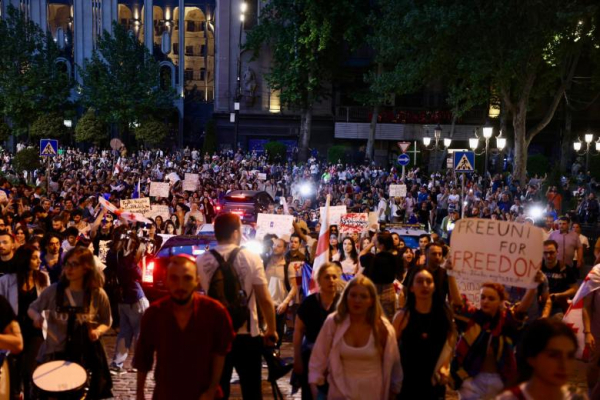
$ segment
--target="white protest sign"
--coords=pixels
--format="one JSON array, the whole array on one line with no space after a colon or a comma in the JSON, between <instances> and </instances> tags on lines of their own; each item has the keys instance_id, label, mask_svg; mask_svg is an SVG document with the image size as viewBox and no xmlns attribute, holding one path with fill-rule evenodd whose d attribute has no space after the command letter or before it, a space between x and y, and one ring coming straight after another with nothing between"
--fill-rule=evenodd
<instances>
[{"instance_id":1,"label":"white protest sign","mask_svg":"<svg viewBox=\"0 0 600 400\"><path fill-rule=\"evenodd\" d=\"M522 224L504 221L481 219L463 219L456 222L451 239L450 256L453 266L451 273L457 280L480 283L487 282L496 282L504 285L528 288L537 286L534 279L537 272L541 267L543 247L543 231L539 228L529 224Z\"/></svg>"},{"instance_id":2,"label":"white protest sign","mask_svg":"<svg viewBox=\"0 0 600 400\"><path fill-rule=\"evenodd\" d=\"M123 199L120 201L120 205L123 210L134 213L138 213L143 214L151 210L150 203L150 198L139 198L137 199Z\"/></svg>"},{"instance_id":3,"label":"white protest sign","mask_svg":"<svg viewBox=\"0 0 600 400\"><path fill-rule=\"evenodd\" d=\"M378 217L378 213L376 212L369 212L369 229L371 229L375 227L375 230L378 231L379 229Z\"/></svg>"},{"instance_id":4,"label":"white protest sign","mask_svg":"<svg viewBox=\"0 0 600 400\"><path fill-rule=\"evenodd\" d=\"M399 185L395 184L389 186L389 196L392 197L406 197L407 192L407 188L406 185Z\"/></svg>"},{"instance_id":5,"label":"white protest sign","mask_svg":"<svg viewBox=\"0 0 600 400\"><path fill-rule=\"evenodd\" d=\"M199 182L199 174L189 173L185 173L185 176L184 181L195 182L197 185Z\"/></svg>"},{"instance_id":6,"label":"white protest sign","mask_svg":"<svg viewBox=\"0 0 600 400\"><path fill-rule=\"evenodd\" d=\"M149 195L152 197L161 197L168 198L169 196L170 186L168 182L151 182L150 187L150 191Z\"/></svg>"},{"instance_id":7,"label":"white protest sign","mask_svg":"<svg viewBox=\"0 0 600 400\"><path fill-rule=\"evenodd\" d=\"M146 218L150 218L155 219L157 215L162 217L163 221L169 219L170 217L169 205L151 205L151 210L145 213L144 215Z\"/></svg>"},{"instance_id":8,"label":"white protest sign","mask_svg":"<svg viewBox=\"0 0 600 400\"><path fill-rule=\"evenodd\" d=\"M257 217L255 238L258 240L262 240L266 234L274 234L283 239L289 242L290 236L294 232L293 223L294 217L290 215L266 214L260 212Z\"/></svg>"},{"instance_id":9,"label":"white protest sign","mask_svg":"<svg viewBox=\"0 0 600 400\"><path fill-rule=\"evenodd\" d=\"M183 181L182 182L182 189L185 191L196 191L198 186L198 182L196 181L191 181L185 180Z\"/></svg>"},{"instance_id":10,"label":"white protest sign","mask_svg":"<svg viewBox=\"0 0 600 400\"><path fill-rule=\"evenodd\" d=\"M257 176L258 180L263 180L263 181L267 179L267 174L265 173L258 173Z\"/></svg>"},{"instance_id":11,"label":"white protest sign","mask_svg":"<svg viewBox=\"0 0 600 400\"><path fill-rule=\"evenodd\" d=\"M479 308L480 306L480 299L481 283L477 282L472 282L461 279L457 279L457 283L460 293L465 296L474 307Z\"/></svg>"},{"instance_id":12,"label":"white protest sign","mask_svg":"<svg viewBox=\"0 0 600 400\"><path fill-rule=\"evenodd\" d=\"M369 217L367 213L349 213L341 216L339 231L341 233L362 233L368 229L369 221Z\"/></svg>"},{"instance_id":13,"label":"white protest sign","mask_svg":"<svg viewBox=\"0 0 600 400\"><path fill-rule=\"evenodd\" d=\"M346 206L335 206L331 207L330 205L329 212L329 225L337 225L339 226L341 218L341 216L347 213L347 209ZM324 221L325 209L325 207L320 207L320 211L321 221Z\"/></svg>"}]
</instances>

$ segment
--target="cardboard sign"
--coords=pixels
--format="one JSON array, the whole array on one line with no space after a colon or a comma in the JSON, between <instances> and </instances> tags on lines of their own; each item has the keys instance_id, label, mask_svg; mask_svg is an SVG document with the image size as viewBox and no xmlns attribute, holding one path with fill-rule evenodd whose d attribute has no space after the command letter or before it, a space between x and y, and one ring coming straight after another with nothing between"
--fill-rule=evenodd
<instances>
[{"instance_id":1,"label":"cardboard sign","mask_svg":"<svg viewBox=\"0 0 600 400\"><path fill-rule=\"evenodd\" d=\"M293 223L294 217L290 215L267 214L259 213L257 217L255 238L258 240L262 240L266 234L274 234L283 239L289 242L290 236L293 232Z\"/></svg>"},{"instance_id":2,"label":"cardboard sign","mask_svg":"<svg viewBox=\"0 0 600 400\"><path fill-rule=\"evenodd\" d=\"M329 225L340 225L341 216L347 213L347 207L345 206L330 206L329 211L330 211L329 218ZM320 211L321 221L325 221L324 220L325 207L320 207Z\"/></svg>"},{"instance_id":3,"label":"cardboard sign","mask_svg":"<svg viewBox=\"0 0 600 400\"><path fill-rule=\"evenodd\" d=\"M198 182L185 180L183 181L182 182L182 189L185 191L196 191L198 186Z\"/></svg>"},{"instance_id":4,"label":"cardboard sign","mask_svg":"<svg viewBox=\"0 0 600 400\"><path fill-rule=\"evenodd\" d=\"M161 197L168 198L169 196L170 188L170 184L167 182L151 182L150 187L150 191L149 195L152 197Z\"/></svg>"},{"instance_id":5,"label":"cardboard sign","mask_svg":"<svg viewBox=\"0 0 600 400\"><path fill-rule=\"evenodd\" d=\"M199 174L189 173L185 173L185 176L184 181L195 182L197 185L199 182Z\"/></svg>"},{"instance_id":6,"label":"cardboard sign","mask_svg":"<svg viewBox=\"0 0 600 400\"><path fill-rule=\"evenodd\" d=\"M453 265L453 270L448 272L459 280L470 282L482 283L491 281L505 285L527 288L538 286L534 281L537 271L541 268L543 247L543 231L539 228L529 224L522 224L504 221L481 219L462 219L457 222L452 233L450 257Z\"/></svg>"},{"instance_id":7,"label":"cardboard sign","mask_svg":"<svg viewBox=\"0 0 600 400\"><path fill-rule=\"evenodd\" d=\"M258 173L257 176L258 180L263 180L264 182L267 178L267 174L265 173Z\"/></svg>"},{"instance_id":8,"label":"cardboard sign","mask_svg":"<svg viewBox=\"0 0 600 400\"><path fill-rule=\"evenodd\" d=\"M407 188L406 185L390 185L389 188L389 196L392 197L406 197L407 192Z\"/></svg>"},{"instance_id":9,"label":"cardboard sign","mask_svg":"<svg viewBox=\"0 0 600 400\"><path fill-rule=\"evenodd\" d=\"M150 203L150 198L139 198L137 199L124 199L120 201L121 209L128 212L144 214L151 210Z\"/></svg>"},{"instance_id":10,"label":"cardboard sign","mask_svg":"<svg viewBox=\"0 0 600 400\"><path fill-rule=\"evenodd\" d=\"M340 233L361 233L367 230L369 225L369 217L367 213L351 213L342 215L340 222L340 227L339 229Z\"/></svg>"},{"instance_id":11,"label":"cardboard sign","mask_svg":"<svg viewBox=\"0 0 600 400\"><path fill-rule=\"evenodd\" d=\"M144 216L147 218L151 218L155 220L156 216L161 216L163 218L163 222L170 218L170 214L169 207L168 205L151 205L151 210L145 213Z\"/></svg>"}]
</instances>

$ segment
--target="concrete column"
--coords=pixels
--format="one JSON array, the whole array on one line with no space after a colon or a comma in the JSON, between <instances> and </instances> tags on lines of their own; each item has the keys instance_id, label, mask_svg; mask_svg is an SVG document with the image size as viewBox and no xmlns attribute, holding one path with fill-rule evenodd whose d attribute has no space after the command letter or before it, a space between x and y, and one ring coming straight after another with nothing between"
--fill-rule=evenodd
<instances>
[{"instance_id":1,"label":"concrete column","mask_svg":"<svg viewBox=\"0 0 600 400\"><path fill-rule=\"evenodd\" d=\"M184 77L185 63L185 32L186 28L185 23L185 0L179 0L179 4L178 8L179 14L179 63L178 67L179 79L179 90L180 98L178 103L178 107L180 111L179 115L178 138L178 144L180 148L183 146L184 108L183 96L185 89L185 81Z\"/></svg>"},{"instance_id":2,"label":"concrete column","mask_svg":"<svg viewBox=\"0 0 600 400\"><path fill-rule=\"evenodd\" d=\"M153 14L153 0L145 0L144 7L144 42L151 54L153 54L154 42Z\"/></svg>"},{"instance_id":3,"label":"concrete column","mask_svg":"<svg viewBox=\"0 0 600 400\"><path fill-rule=\"evenodd\" d=\"M222 112L231 110L231 101L235 87L231 85L231 60L230 55L231 49L237 45L230 41L236 36L231 34L232 17L231 13L232 7L231 1L223 1L218 1L214 11L215 15L215 91L215 112L220 111ZM233 65L235 69L235 58Z\"/></svg>"},{"instance_id":4,"label":"concrete column","mask_svg":"<svg viewBox=\"0 0 600 400\"><path fill-rule=\"evenodd\" d=\"M81 67L83 67L85 59L90 58L92 54L94 46L93 33L94 26L93 21L93 3L88 0L74 0L73 6L74 18L74 44L75 64ZM76 80L81 83L81 79L76 69Z\"/></svg>"},{"instance_id":5,"label":"concrete column","mask_svg":"<svg viewBox=\"0 0 600 400\"><path fill-rule=\"evenodd\" d=\"M48 31L47 14L48 16L47 7L47 0L33 0L30 5L30 16L31 20L39 25L44 32Z\"/></svg>"},{"instance_id":6,"label":"concrete column","mask_svg":"<svg viewBox=\"0 0 600 400\"><path fill-rule=\"evenodd\" d=\"M107 32L112 33L112 22L118 20L118 11L117 0L103 0L102 5L102 31L106 30Z\"/></svg>"}]
</instances>

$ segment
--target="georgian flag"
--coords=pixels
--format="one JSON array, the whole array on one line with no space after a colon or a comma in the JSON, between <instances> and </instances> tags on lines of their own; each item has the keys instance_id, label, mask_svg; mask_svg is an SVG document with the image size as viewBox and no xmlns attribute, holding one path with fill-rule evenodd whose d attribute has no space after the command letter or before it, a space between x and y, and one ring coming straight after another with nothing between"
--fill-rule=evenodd
<instances>
[{"instance_id":1,"label":"georgian flag","mask_svg":"<svg viewBox=\"0 0 600 400\"><path fill-rule=\"evenodd\" d=\"M121 157L119 157L114 167L113 176L115 175L119 175L123 170Z\"/></svg>"},{"instance_id":2,"label":"georgian flag","mask_svg":"<svg viewBox=\"0 0 600 400\"><path fill-rule=\"evenodd\" d=\"M328 193L326 200L326 205L324 209L324 212L321 216L321 228L313 265L312 278L309 285L309 290L312 294L317 291L317 286L315 280L320 267L329 261L330 230L329 223L330 218L329 214L330 210L330 201L331 197Z\"/></svg>"},{"instance_id":3,"label":"georgian flag","mask_svg":"<svg viewBox=\"0 0 600 400\"><path fill-rule=\"evenodd\" d=\"M578 359L589 360L592 350L585 346L585 340L583 320L583 316L584 298L596 290L600 289L600 263L592 268L588 274L574 297L570 306L563 318L563 322L567 324L572 329L576 336L579 344L576 356Z\"/></svg>"}]
</instances>

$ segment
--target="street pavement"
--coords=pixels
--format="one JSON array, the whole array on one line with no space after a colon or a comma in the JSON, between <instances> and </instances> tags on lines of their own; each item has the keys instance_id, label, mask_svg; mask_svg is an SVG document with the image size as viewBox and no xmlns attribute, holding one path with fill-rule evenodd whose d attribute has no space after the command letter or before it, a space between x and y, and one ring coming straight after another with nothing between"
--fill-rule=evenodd
<instances>
[{"instance_id":1,"label":"street pavement","mask_svg":"<svg viewBox=\"0 0 600 400\"><path fill-rule=\"evenodd\" d=\"M113 376L113 389L114 399L119 400L126 400L135 399L136 385L136 374L133 372L129 372L118 376ZM300 391L292 396L291 391L292 389L289 383L289 374L277 381L278 385L285 399L296 400L300 400L301 396ZM585 377L585 371L586 365L578 360L574 376L571 381L575 385L584 389L586 388ZM114 353L114 349L116 340L116 333L112 330L104 336L103 341L109 361ZM274 399L273 392L270 383L266 381L267 377L267 370L264 364L262 373L263 379L262 385L263 391L263 397L265 400ZM242 400L240 387L237 381L237 377L234 370L234 375L232 379L231 392L230 400ZM152 395L152 390L154 386L153 374L149 374L146 386L145 398L150 400ZM288 342L282 344L281 357L293 357L293 352L292 344ZM448 390L446 399L450 400L454 400L458 399L455 391ZM130 371L131 367L132 354L130 354L125 364L125 369Z\"/></svg>"}]
</instances>

